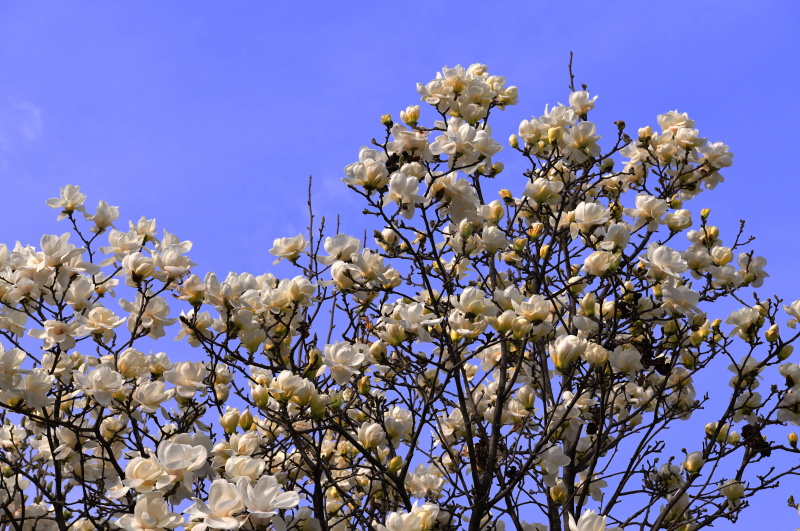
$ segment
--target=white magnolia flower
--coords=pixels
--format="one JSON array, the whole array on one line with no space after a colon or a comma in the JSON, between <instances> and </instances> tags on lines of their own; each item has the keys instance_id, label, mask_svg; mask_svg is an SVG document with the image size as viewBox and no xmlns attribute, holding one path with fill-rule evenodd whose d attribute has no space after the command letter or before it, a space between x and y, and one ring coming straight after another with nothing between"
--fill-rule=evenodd
<instances>
[{"instance_id":1,"label":"white magnolia flower","mask_svg":"<svg viewBox=\"0 0 800 531\"><path fill-rule=\"evenodd\" d=\"M359 253L361 246L361 242L356 238L351 237L344 234L339 234L333 237L328 237L324 240L323 245L324 249L330 256L319 257L317 260L324 265L332 265L336 260L350 261L353 254Z\"/></svg>"},{"instance_id":2,"label":"white magnolia flower","mask_svg":"<svg viewBox=\"0 0 800 531\"><path fill-rule=\"evenodd\" d=\"M729 337L735 334L747 341L751 340L749 336L752 327L761 316L758 310L754 308L742 308L733 312L726 318L725 323L733 326L734 327L729 334Z\"/></svg>"},{"instance_id":3,"label":"white magnolia flower","mask_svg":"<svg viewBox=\"0 0 800 531\"><path fill-rule=\"evenodd\" d=\"M570 225L571 238L575 239L579 232L585 234L591 232L592 228L604 224L610 219L610 215L607 209L598 203L591 203L581 202L575 209L573 215L573 221Z\"/></svg>"},{"instance_id":4,"label":"white magnolia flower","mask_svg":"<svg viewBox=\"0 0 800 531\"><path fill-rule=\"evenodd\" d=\"M195 472L205 467L208 450L202 445L181 444L167 440L160 443L157 452L158 460L166 472L157 482L156 488L161 489L168 485L178 482L182 482L189 486L193 485L195 478Z\"/></svg>"},{"instance_id":5,"label":"white magnolia flower","mask_svg":"<svg viewBox=\"0 0 800 531\"><path fill-rule=\"evenodd\" d=\"M188 508L184 512L190 516L190 521L197 521L198 525L192 527L193 531L205 531L209 528L225 530L232 530L239 529L248 516L239 514L244 510L243 494L237 486L223 479L217 479L209 486L207 501L192 497L194 504Z\"/></svg>"},{"instance_id":6,"label":"white magnolia flower","mask_svg":"<svg viewBox=\"0 0 800 531\"><path fill-rule=\"evenodd\" d=\"M610 354L609 361L613 369L617 372L631 374L643 368L641 364L641 355L636 348L630 345L619 346Z\"/></svg>"},{"instance_id":7,"label":"white magnolia flower","mask_svg":"<svg viewBox=\"0 0 800 531\"><path fill-rule=\"evenodd\" d=\"M680 275L688 269L688 265L678 252L668 247L653 242L648 246L647 259L641 261L649 267L649 274L654 278L658 280L664 280L668 276L680 279Z\"/></svg>"},{"instance_id":8,"label":"white magnolia flower","mask_svg":"<svg viewBox=\"0 0 800 531\"><path fill-rule=\"evenodd\" d=\"M225 467L225 474L231 481L236 482L242 478L247 482L252 483L256 481L264 471L266 465L263 459L256 459L243 455L240 455L229 458L226 462Z\"/></svg>"},{"instance_id":9,"label":"white magnolia flower","mask_svg":"<svg viewBox=\"0 0 800 531\"><path fill-rule=\"evenodd\" d=\"M113 227L113 222L119 218L119 207L110 206L105 200L100 200L95 214L90 214L84 210L83 214L86 219L95 223L95 224L90 230L94 233L99 234L103 232L109 227Z\"/></svg>"},{"instance_id":10,"label":"white magnolia flower","mask_svg":"<svg viewBox=\"0 0 800 531\"><path fill-rule=\"evenodd\" d=\"M272 517L280 510L292 509L298 505L300 498L296 491L284 492L275 477L270 475L262 475L255 484L241 482L238 484L242 495L242 501L249 511L251 516L260 519L266 519Z\"/></svg>"},{"instance_id":11,"label":"white magnolia flower","mask_svg":"<svg viewBox=\"0 0 800 531\"><path fill-rule=\"evenodd\" d=\"M588 111L594 109L595 105L594 103L598 97L596 94L593 98L589 99L589 91L573 91L569 97L569 106L577 115L582 116L586 115Z\"/></svg>"},{"instance_id":12,"label":"white magnolia flower","mask_svg":"<svg viewBox=\"0 0 800 531\"><path fill-rule=\"evenodd\" d=\"M368 450L372 450L381 447L381 448L385 447L387 443L386 434L381 426L376 423L365 422L358 428L357 435L358 441Z\"/></svg>"},{"instance_id":13,"label":"white magnolia flower","mask_svg":"<svg viewBox=\"0 0 800 531\"><path fill-rule=\"evenodd\" d=\"M61 209L62 211L56 220L60 221L76 210L82 212L86 209L83 205L86 198L84 194L80 193L80 186L76 186L69 184L60 188L60 197L46 200L47 205L54 209Z\"/></svg>"},{"instance_id":14,"label":"white magnolia flower","mask_svg":"<svg viewBox=\"0 0 800 531\"><path fill-rule=\"evenodd\" d=\"M403 217L407 219L412 219L415 214L415 203L426 203L425 197L419 195L419 181L417 177L411 176L407 176L401 172L396 172L391 175L389 182L389 190L384 197L383 202L384 206L393 202L397 204Z\"/></svg>"},{"instance_id":15,"label":"white magnolia flower","mask_svg":"<svg viewBox=\"0 0 800 531\"><path fill-rule=\"evenodd\" d=\"M118 526L126 531L157 531L173 529L180 526L184 523L182 516L179 513L171 512L167 503L164 499L162 493L153 493L145 495L141 495L137 500L135 505L133 514L126 514L120 517L116 522Z\"/></svg>"},{"instance_id":16,"label":"white magnolia flower","mask_svg":"<svg viewBox=\"0 0 800 531\"><path fill-rule=\"evenodd\" d=\"M85 374L79 370L73 371L73 376L76 382L83 388L85 393L94 397L98 404L106 407L110 406L113 395L122 389L125 383L125 379L121 373L115 371L107 365L102 365Z\"/></svg>"},{"instance_id":17,"label":"white magnolia flower","mask_svg":"<svg viewBox=\"0 0 800 531\"><path fill-rule=\"evenodd\" d=\"M563 448L558 445L551 445L537 456L537 465L541 467L545 475L544 483L549 487L555 486L559 469L571 463L571 458L563 454Z\"/></svg>"},{"instance_id":18,"label":"white magnolia flower","mask_svg":"<svg viewBox=\"0 0 800 531\"><path fill-rule=\"evenodd\" d=\"M43 323L45 330L29 330L28 335L34 338L43 340L44 349L50 349L57 343L62 350L68 350L75 347L75 339L74 337L77 332L79 325L75 320L69 323L55 320L47 320Z\"/></svg>"},{"instance_id":19,"label":"white magnolia flower","mask_svg":"<svg viewBox=\"0 0 800 531\"><path fill-rule=\"evenodd\" d=\"M125 471L125 479L122 484L129 489L133 489L137 492L141 493L145 493L153 491L160 480L165 479L166 471L159 461L153 456L147 458L141 457L137 457L130 460L126 466Z\"/></svg>"},{"instance_id":20,"label":"white magnolia flower","mask_svg":"<svg viewBox=\"0 0 800 531\"><path fill-rule=\"evenodd\" d=\"M596 126L593 122L583 121L569 128L563 137L565 155L579 163L586 161L590 157L596 157L600 155L601 149L597 142L602 136L596 134Z\"/></svg>"},{"instance_id":21,"label":"white magnolia flower","mask_svg":"<svg viewBox=\"0 0 800 531\"><path fill-rule=\"evenodd\" d=\"M132 396L134 401L138 404L138 408L142 413L152 414L159 410L162 405L173 397L175 389L165 390L165 382L158 380L152 381L148 378L144 378L139 381L138 387L134 391Z\"/></svg>"},{"instance_id":22,"label":"white magnolia flower","mask_svg":"<svg viewBox=\"0 0 800 531\"><path fill-rule=\"evenodd\" d=\"M11 389L17 376L28 373L29 371L21 368L22 363L26 358L25 352L19 349L15 348L7 350L0 343L0 391Z\"/></svg>"},{"instance_id":23,"label":"white magnolia flower","mask_svg":"<svg viewBox=\"0 0 800 531\"><path fill-rule=\"evenodd\" d=\"M12 391L22 395L26 406L32 408L50 407L54 399L46 394L52 389L55 378L46 370L35 368L25 375L20 385Z\"/></svg>"},{"instance_id":24,"label":"white magnolia flower","mask_svg":"<svg viewBox=\"0 0 800 531\"><path fill-rule=\"evenodd\" d=\"M351 376L360 372L360 366L364 362L365 358L364 354L356 350L353 345L345 342L338 342L331 345L326 345L324 351L323 363L330 368L333 377L337 384L341 386L349 382Z\"/></svg>"},{"instance_id":25,"label":"white magnolia flower","mask_svg":"<svg viewBox=\"0 0 800 531\"><path fill-rule=\"evenodd\" d=\"M103 343L108 343L115 335L114 329L124 322L125 318L119 318L113 311L101 306L96 306L84 314L77 314L77 319L80 325L75 332L78 335L90 334L102 339Z\"/></svg>"},{"instance_id":26,"label":"white magnolia flower","mask_svg":"<svg viewBox=\"0 0 800 531\"><path fill-rule=\"evenodd\" d=\"M177 362L173 369L164 373L164 377L167 382L171 383L177 387L177 394L184 398L192 398L198 390L204 389L207 387L203 382L208 372L204 362Z\"/></svg>"},{"instance_id":27,"label":"white magnolia flower","mask_svg":"<svg viewBox=\"0 0 800 531\"><path fill-rule=\"evenodd\" d=\"M655 231L662 219L669 205L665 201L652 196L646 193L639 193L635 200L636 208L625 208L623 213L635 219L634 230L638 230L642 226L647 225L647 231Z\"/></svg>"},{"instance_id":28,"label":"white magnolia flower","mask_svg":"<svg viewBox=\"0 0 800 531\"><path fill-rule=\"evenodd\" d=\"M586 258L582 269L586 274L600 277L606 274L609 270L613 270L616 266L617 259L614 254L606 251L595 251L588 256Z\"/></svg>"},{"instance_id":29,"label":"white magnolia flower","mask_svg":"<svg viewBox=\"0 0 800 531\"><path fill-rule=\"evenodd\" d=\"M309 243L301 233L296 236L291 238L278 238L273 241L273 246L270 250L270 254L278 257L273 263L273 266L285 258L293 263L299 257L300 253L308 247Z\"/></svg>"},{"instance_id":30,"label":"white magnolia flower","mask_svg":"<svg viewBox=\"0 0 800 531\"><path fill-rule=\"evenodd\" d=\"M597 514L593 511L586 509L577 522L575 520L571 512L569 515L569 521L570 531L621 531L621 528L617 527L609 528L606 527L606 516Z\"/></svg>"}]
</instances>

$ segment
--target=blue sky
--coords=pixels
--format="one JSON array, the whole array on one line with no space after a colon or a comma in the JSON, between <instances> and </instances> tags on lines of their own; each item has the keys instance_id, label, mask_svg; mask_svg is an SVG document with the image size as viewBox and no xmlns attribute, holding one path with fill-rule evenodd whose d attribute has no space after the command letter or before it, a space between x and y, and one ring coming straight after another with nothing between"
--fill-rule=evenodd
<instances>
[{"instance_id":1,"label":"blue sky","mask_svg":"<svg viewBox=\"0 0 800 531\"><path fill-rule=\"evenodd\" d=\"M521 120L542 112L545 104L568 100L568 51L574 51L576 79L599 97L591 118L605 134L613 134L613 120L625 120L631 128L655 124L656 115L676 108L694 118L702 136L729 144L736 157L723 185L691 202L692 211L707 206L724 234L745 217L757 252L769 258L767 287L791 301L800 297L796 276L798 172L794 163L797 152L798 4L790 2L573 2L561 6L555 2L403 2L392 8L366 3L170 2L4 3L0 8L0 178L4 199L0 213L0 242L38 243L41 234L65 232L44 202L66 183L82 185L92 209L100 197L121 208L121 221L156 216L160 226L196 243L191 255L202 271L274 271L268 251L274 237L294 235L307 224L305 198L308 174L315 176L316 211L331 220L341 213L343 231L362 234L361 204L340 182L343 166L356 160L359 147L381 132L379 116L418 103L415 82L428 82L442 66L481 62L519 88L520 104L493 119L496 138L504 144ZM800 496L800 481L788 480L777 495L765 495L739 524L746 530L768 515L777 530L796 526L796 516L784 503L790 492ZM498 157L512 171L517 162L508 149Z\"/></svg>"}]
</instances>

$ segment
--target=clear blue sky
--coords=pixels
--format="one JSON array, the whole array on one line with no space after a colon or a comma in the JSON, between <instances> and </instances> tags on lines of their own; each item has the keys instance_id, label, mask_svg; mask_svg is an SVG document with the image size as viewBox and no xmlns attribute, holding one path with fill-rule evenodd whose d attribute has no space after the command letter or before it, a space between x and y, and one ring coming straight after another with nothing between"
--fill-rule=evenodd
<instances>
[{"instance_id":1,"label":"clear blue sky","mask_svg":"<svg viewBox=\"0 0 800 531\"><path fill-rule=\"evenodd\" d=\"M793 301L800 296L796 273L798 236L797 101L800 6L793 2L401 2L394 10L375 3L314 2L7 2L0 5L0 179L4 198L0 212L0 242L38 243L41 234L66 231L43 202L66 183L81 184L93 209L100 197L121 208L121 223L144 215L157 218L160 226L196 243L191 255L201 271L272 271L269 250L274 237L293 235L306 226L305 190L309 173L315 175L317 211L330 219L341 213L343 230L361 235L360 204L341 184L342 168L357 158L358 148L380 132L379 116L419 102L414 83L429 81L441 66L481 62L519 88L521 102L494 120L495 137L504 144L521 119L541 114L545 104L566 100L568 51L575 52L576 80L600 96L592 118L609 135L614 120L623 119L633 128L653 124L657 114L676 108L695 119L703 137L729 144L737 156L724 184L692 202L691 208L712 207L712 220L725 230L746 217L750 232L758 236L755 248L769 259L767 286ZM773 529L794 529L798 518L784 503L790 492L800 496L800 481L790 480L776 495L766 494L739 524L741 529L757 529L767 516ZM515 166L508 150L497 159Z\"/></svg>"}]
</instances>

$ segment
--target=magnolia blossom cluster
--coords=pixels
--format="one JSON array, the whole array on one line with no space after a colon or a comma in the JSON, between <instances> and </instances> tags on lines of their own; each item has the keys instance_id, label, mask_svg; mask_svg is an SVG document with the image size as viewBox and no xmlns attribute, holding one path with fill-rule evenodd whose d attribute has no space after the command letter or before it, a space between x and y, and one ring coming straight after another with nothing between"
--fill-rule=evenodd
<instances>
[{"instance_id":1,"label":"magnolia blossom cluster","mask_svg":"<svg viewBox=\"0 0 800 531\"><path fill-rule=\"evenodd\" d=\"M39 246L0 246L0 525L19 530L186 530L371 531L522 530L698 529L723 518L735 521L749 500L798 468L756 476L753 465L780 453L800 453L788 425L800 426L800 367L789 359L797 336L792 332L800 318L800 300L790 304L758 295L747 305L742 290L763 288L767 260L755 254L741 231L723 240L708 210L691 211L684 204L724 181L719 172L733 163L727 146L702 139L689 115L673 111L656 117L660 134L645 126L631 139L622 121L605 137L588 118L597 100L585 87L521 125L503 147L488 124L492 113L519 104L517 89L477 64L445 69L417 90L423 101L400 112L403 125L383 116L384 139L362 147L342 180L363 201L374 244L346 234L327 235L311 214L308 233L274 240L275 273L198 276L188 255L193 246L143 217L122 232L118 209L101 200L92 215L78 186L67 185L48 203L71 231L42 237ZM696 373L728 368L730 396L711 402ZM706 429L681 438L682 449L663 436L669 427L701 415ZM497 158L504 148L523 159L526 170L512 179ZM433 114L432 127L423 126L422 109ZM719 313L725 300L741 309Z\"/></svg>"}]
</instances>

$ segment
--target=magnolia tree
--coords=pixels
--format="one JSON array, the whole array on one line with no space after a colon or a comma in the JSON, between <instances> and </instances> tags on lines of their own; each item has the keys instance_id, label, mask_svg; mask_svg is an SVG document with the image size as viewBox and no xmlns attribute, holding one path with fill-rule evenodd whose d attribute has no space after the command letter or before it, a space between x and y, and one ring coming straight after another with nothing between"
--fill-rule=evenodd
<instances>
[{"instance_id":1,"label":"magnolia tree","mask_svg":"<svg viewBox=\"0 0 800 531\"><path fill-rule=\"evenodd\" d=\"M324 219L316 224L309 195L309 234L275 240L271 253L294 268L297 276L192 274L191 244L166 231L160 237L152 218L119 226L118 209L101 200L92 214L77 186L65 186L49 204L71 231L42 237L39 246L0 246L0 420L0 527L6 530L123 530L432 531L663 529L690 531L737 518L752 496L800 473L796 436L788 426L800 423L800 367L790 361L800 305L752 294L766 278L765 259L752 253L742 230L723 239L704 209L697 220L682 205L724 180L719 172L733 163L726 144L706 142L686 113L668 112L630 137L619 120L603 143L589 117L597 99L570 84L569 104L546 107L543 116L522 121L507 150L525 165L508 189L489 190L504 166L495 158L504 148L493 138L489 115L518 103L517 89L479 64L445 69L417 90L438 120L422 125L419 104L400 113L404 125L382 117L383 134L344 169L346 186L361 198L375 243L343 234L327 235ZM699 371L725 371L729 391L712 403L696 383ZM178 359L172 339L193 346L192 362ZM742 307L729 315L713 315L717 300ZM701 417L706 430L685 428L690 417ZM664 435L670 427L681 435L677 446Z\"/></svg>"}]
</instances>

